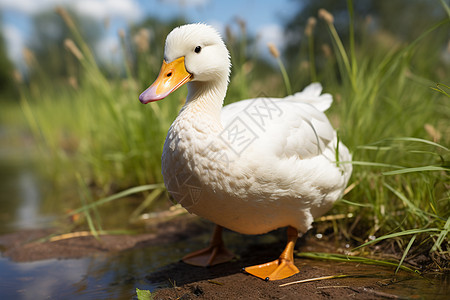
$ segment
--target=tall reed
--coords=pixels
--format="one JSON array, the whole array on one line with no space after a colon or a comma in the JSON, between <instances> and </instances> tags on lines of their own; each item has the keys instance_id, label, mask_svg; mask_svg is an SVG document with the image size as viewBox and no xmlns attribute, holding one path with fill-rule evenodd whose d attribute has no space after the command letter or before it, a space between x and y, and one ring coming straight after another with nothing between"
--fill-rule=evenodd
<instances>
[{"instance_id":1,"label":"tall reed","mask_svg":"<svg viewBox=\"0 0 450 300\"><path fill-rule=\"evenodd\" d=\"M450 222L449 163L450 153L448 136L439 141L435 139L440 130L447 130L444 119L449 119L448 98L429 88L437 84L410 69L418 48L429 42L433 43L433 33L449 25L449 19L442 20L424 30L423 34L408 45L390 51L381 55L374 55L370 45L356 44L355 38L352 1L348 0L350 21L349 50L344 46L334 25L334 17L324 9L319 11L319 17L327 23L338 63L341 84L331 87L331 92L339 97L332 109L342 139L353 151L353 162L354 170L351 183L353 188L335 208L335 212L353 212L352 216L360 216L354 220L345 220L337 227L345 236L362 242L368 241L364 246L389 238L395 238L404 252L400 265L410 250L438 252L442 254L448 253L448 245L442 247L444 239L448 239L448 227ZM422 71L437 63L425 57L418 58L428 62L429 66L420 66ZM433 128L435 136L430 136L426 126ZM427 44L426 49L433 52L433 47Z\"/></svg>"}]
</instances>

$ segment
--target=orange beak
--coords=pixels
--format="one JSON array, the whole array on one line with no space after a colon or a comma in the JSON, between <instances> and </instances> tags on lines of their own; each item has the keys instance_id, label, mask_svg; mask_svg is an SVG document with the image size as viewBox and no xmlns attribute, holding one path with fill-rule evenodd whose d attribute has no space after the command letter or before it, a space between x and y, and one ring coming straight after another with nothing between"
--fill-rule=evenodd
<instances>
[{"instance_id":1,"label":"orange beak","mask_svg":"<svg viewBox=\"0 0 450 300\"><path fill-rule=\"evenodd\" d=\"M159 74L155 82L140 95L139 99L143 104L164 99L164 98L184 84L192 79L192 75L186 70L184 62L185 62L184 57L181 57L169 63L164 60Z\"/></svg>"}]
</instances>

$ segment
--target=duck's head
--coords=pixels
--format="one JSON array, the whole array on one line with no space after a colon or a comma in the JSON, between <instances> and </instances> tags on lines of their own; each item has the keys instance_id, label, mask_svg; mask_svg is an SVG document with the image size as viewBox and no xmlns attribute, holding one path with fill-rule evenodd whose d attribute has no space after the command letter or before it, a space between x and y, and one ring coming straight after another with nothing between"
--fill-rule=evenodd
<instances>
[{"instance_id":1,"label":"duck's head","mask_svg":"<svg viewBox=\"0 0 450 300\"><path fill-rule=\"evenodd\" d=\"M230 60L228 51L218 32L211 26L204 24L190 24L178 27L171 31L166 39L163 64L159 74L154 83L139 96L139 100L145 104L149 102L160 100L164 98L184 84L191 81L204 82L206 83L223 82L227 83L230 70Z\"/></svg>"}]
</instances>

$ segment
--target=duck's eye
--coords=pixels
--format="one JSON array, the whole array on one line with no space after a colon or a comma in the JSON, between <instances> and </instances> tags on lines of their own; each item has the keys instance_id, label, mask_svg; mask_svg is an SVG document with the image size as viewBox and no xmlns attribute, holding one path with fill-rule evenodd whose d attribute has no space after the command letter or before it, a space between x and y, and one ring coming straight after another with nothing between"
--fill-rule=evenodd
<instances>
[{"instance_id":1,"label":"duck's eye","mask_svg":"<svg viewBox=\"0 0 450 300\"><path fill-rule=\"evenodd\" d=\"M202 46L197 46L194 50L195 53L200 53L202 48L200 47Z\"/></svg>"}]
</instances>

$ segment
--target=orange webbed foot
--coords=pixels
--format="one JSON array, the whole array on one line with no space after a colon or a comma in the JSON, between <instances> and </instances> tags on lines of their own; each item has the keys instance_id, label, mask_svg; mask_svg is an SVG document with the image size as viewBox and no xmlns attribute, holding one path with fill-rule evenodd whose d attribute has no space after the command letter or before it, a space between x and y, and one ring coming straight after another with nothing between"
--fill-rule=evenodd
<instances>
[{"instance_id":1,"label":"orange webbed foot","mask_svg":"<svg viewBox=\"0 0 450 300\"><path fill-rule=\"evenodd\" d=\"M275 280L280 280L291 276L299 273L299 269L295 266L293 262L282 258L263 264L244 268L243 270L248 273L255 276L260 278L266 281Z\"/></svg>"},{"instance_id":2,"label":"orange webbed foot","mask_svg":"<svg viewBox=\"0 0 450 300\"><path fill-rule=\"evenodd\" d=\"M230 252L222 245L220 246L210 246L206 248L189 254L182 258L182 261L192 265L206 267L215 265L229 261L235 256Z\"/></svg>"},{"instance_id":3,"label":"orange webbed foot","mask_svg":"<svg viewBox=\"0 0 450 300\"><path fill-rule=\"evenodd\" d=\"M226 262L231 260L235 256L231 252L227 250L224 244L221 236L222 234L222 226L216 225L214 233L209 247L200 250L189 254L183 257L182 261L188 264L205 267L211 266Z\"/></svg>"},{"instance_id":4,"label":"orange webbed foot","mask_svg":"<svg viewBox=\"0 0 450 300\"><path fill-rule=\"evenodd\" d=\"M287 230L288 241L286 246L284 250L278 259L267 263L244 268L243 270L248 273L262 279L267 281L272 280L280 280L291 276L300 273L298 269L294 264L293 252L294 248L298 235L298 231L294 228L289 226Z\"/></svg>"}]
</instances>

